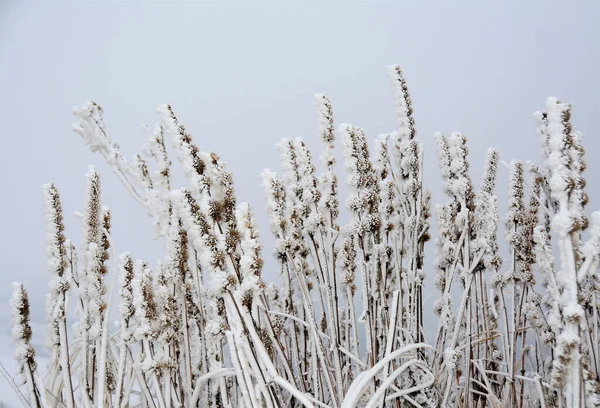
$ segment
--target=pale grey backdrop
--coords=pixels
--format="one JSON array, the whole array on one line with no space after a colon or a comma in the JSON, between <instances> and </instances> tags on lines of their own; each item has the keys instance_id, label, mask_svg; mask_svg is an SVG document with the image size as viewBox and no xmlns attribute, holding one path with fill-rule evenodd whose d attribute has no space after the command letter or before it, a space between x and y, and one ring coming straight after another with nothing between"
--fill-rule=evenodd
<instances>
[{"instance_id":1,"label":"pale grey backdrop","mask_svg":"<svg viewBox=\"0 0 600 408\"><path fill-rule=\"evenodd\" d=\"M218 151L234 173L239 201L250 201L261 223L265 258L270 258L272 239L268 231L259 174L264 167L280 168L274 144L282 137L303 136L314 149L318 149L313 93L324 92L332 99L337 123L348 122L364 127L370 139L395 127L394 108L384 66L396 62L403 66L413 100L418 133L426 150L425 180L436 201L442 200L432 132L462 130L469 138L472 175L478 181L486 147L498 146L502 159L539 159L532 112L543 107L547 95L574 102L573 121L587 137L591 207L600 208L600 194L595 177L600 169L594 153L600 152L600 56L599 1L575 2L398 2L372 3L332 1L320 3L272 2L239 3L211 2L0 2L0 229L0 361L13 370L8 308L12 280L24 282L32 298L36 344L41 344L48 274L45 269L44 228L40 184L54 180L62 193L68 236L79 244L80 224L71 214L82 207L86 165L96 164L103 176L103 201L113 209L115 243L119 252L130 249L135 257L153 261L161 255L162 245L151 240L150 221L122 189L99 156L91 154L71 129L71 107L91 99L104 106L107 126L129 158L147 138L139 125L155 123L155 106L170 102L201 148ZM505 197L506 171L501 168L498 195ZM12 401L5 382L0 379L0 400ZM269 259L265 273L269 279L277 279ZM429 306L436 295L430 290Z\"/></svg>"}]
</instances>

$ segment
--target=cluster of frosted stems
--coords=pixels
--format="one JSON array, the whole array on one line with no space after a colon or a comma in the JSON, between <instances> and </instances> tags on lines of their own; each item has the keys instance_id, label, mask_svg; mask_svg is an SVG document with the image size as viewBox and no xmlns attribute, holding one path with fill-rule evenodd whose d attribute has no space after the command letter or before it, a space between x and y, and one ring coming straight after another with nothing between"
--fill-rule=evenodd
<instances>
[{"instance_id":1,"label":"cluster of frosted stems","mask_svg":"<svg viewBox=\"0 0 600 408\"><path fill-rule=\"evenodd\" d=\"M431 193L423 187L424 146L417 138L411 98L401 68L393 65L388 70L396 107L397 129L376 139L372 149L363 128L348 124L335 125L331 99L316 94L318 134L323 149L315 162L304 139L283 139L278 145L282 164L280 173L266 169L262 174L270 229L275 239L272 262L265 262L255 213L246 202L237 202L232 174L218 154L202 151L168 105L157 107L158 120L141 151L128 161L106 130L101 107L91 101L75 109L75 131L92 150L100 154L134 200L152 220L155 237L165 243L161 260L137 260L129 251L118 255L111 239L111 211L102 205L100 175L92 166L88 172L83 212L78 213L84 228L79 248L66 238L60 196L55 184L43 185L50 292L47 299L48 341L52 361L44 378L38 374L29 321L29 301L23 285L15 283L12 304L13 333L21 381L7 380L23 404L32 407L335 407L599 407L600 324L599 303L600 212L587 217L582 137L571 125L571 106L550 97L543 112L535 113L543 163L503 162L495 149L488 150L479 187L471 180L465 134L435 135L445 201L435 206L435 229L431 231ZM509 168L508 216L500 218L495 176L501 164ZM349 195L339 206L335 145L339 137ZM185 189L172 189L172 156L178 160L189 183ZM424 293L426 272L432 270L439 297L432 306ZM431 307L439 319L435 337L428 331ZM266 281L264 265L278 272L277 284ZM435 259L424 256L433 231Z\"/></svg>"}]
</instances>

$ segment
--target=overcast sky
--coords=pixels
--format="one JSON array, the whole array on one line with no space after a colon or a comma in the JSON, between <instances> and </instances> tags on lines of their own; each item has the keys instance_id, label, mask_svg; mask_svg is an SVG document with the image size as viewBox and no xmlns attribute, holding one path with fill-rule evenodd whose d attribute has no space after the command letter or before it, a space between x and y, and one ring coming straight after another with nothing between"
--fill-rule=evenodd
<instances>
[{"instance_id":1,"label":"overcast sky","mask_svg":"<svg viewBox=\"0 0 600 408\"><path fill-rule=\"evenodd\" d=\"M83 206L84 173L90 163L101 171L104 203L113 208L113 234L118 252L132 250L133 256L154 262L162 253L162 243L151 240L151 222L125 192L99 156L92 154L71 129L71 107L90 99L104 107L107 127L129 158L147 139L140 125L156 122L155 106L170 103L201 149L218 152L234 173L239 201L249 201L259 219L266 258L270 258L272 240L267 225L260 179L262 168L280 169L275 145L281 137L302 136L317 154L316 118L313 94L323 92L332 99L337 123L347 122L363 127L371 139L395 128L394 106L384 66L394 63L402 64L412 97L419 139L425 144L425 183L438 203L442 198L432 133L460 130L468 136L473 178L478 181L485 151L491 145L499 148L502 159L540 160L532 112L543 108L547 95L573 102L573 122L585 135L592 209L600 208L600 190L594 177L600 170L593 152L600 152L600 2L398 2L372 3L332 1L320 3L272 2L44 2L0 3L0 189L0 362L14 369L8 337L8 304L12 281L23 281L31 295L34 319L43 331L44 301L49 275L45 269L44 227L40 184L55 181L62 195L68 235L78 246L81 226L72 213ZM506 189L506 171L501 169L498 190L501 199ZM267 277L276 278L272 262L267 262ZM0 379L0 401L8 387Z\"/></svg>"}]
</instances>

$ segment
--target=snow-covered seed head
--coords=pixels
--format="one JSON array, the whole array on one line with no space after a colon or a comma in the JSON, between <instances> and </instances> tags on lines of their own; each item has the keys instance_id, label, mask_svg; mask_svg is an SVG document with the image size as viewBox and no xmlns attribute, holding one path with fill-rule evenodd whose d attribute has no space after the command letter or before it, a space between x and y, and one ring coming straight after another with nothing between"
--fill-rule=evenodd
<instances>
[{"instance_id":1,"label":"snow-covered seed head","mask_svg":"<svg viewBox=\"0 0 600 408\"><path fill-rule=\"evenodd\" d=\"M523 222L525 218L524 189L523 164L519 161L513 160L510 165L509 198L509 211L507 219L507 224L510 229L515 228Z\"/></svg>"},{"instance_id":2,"label":"snow-covered seed head","mask_svg":"<svg viewBox=\"0 0 600 408\"><path fill-rule=\"evenodd\" d=\"M448 194L450 191L450 182L452 178L451 163L450 153L450 149L447 138L440 132L436 132L434 136L436 140L437 148L437 152L438 164L440 168L442 178L445 183L446 191Z\"/></svg>"},{"instance_id":3,"label":"snow-covered seed head","mask_svg":"<svg viewBox=\"0 0 600 408\"><path fill-rule=\"evenodd\" d=\"M546 273L554 273L554 258L551 247L550 240L548 233L543 226L537 226L534 230L533 235L533 239L535 244L536 262L539 267Z\"/></svg>"},{"instance_id":4,"label":"snow-covered seed head","mask_svg":"<svg viewBox=\"0 0 600 408\"><path fill-rule=\"evenodd\" d=\"M110 256L109 252L110 244L109 236L111 228L111 218L112 220L111 212L109 207L103 206L102 209L102 222L101 239L100 244L101 242L101 247L104 252L104 261L108 260Z\"/></svg>"},{"instance_id":5,"label":"snow-covered seed head","mask_svg":"<svg viewBox=\"0 0 600 408\"><path fill-rule=\"evenodd\" d=\"M391 83L395 101L399 135L399 139L413 139L416 133L415 124L412 114L413 114L412 104L406 82L401 69L399 65L393 65L388 67L388 75Z\"/></svg>"},{"instance_id":6,"label":"snow-covered seed head","mask_svg":"<svg viewBox=\"0 0 600 408\"><path fill-rule=\"evenodd\" d=\"M236 215L241 238L241 248L243 254L240 261L240 265L242 269L242 275L244 278L252 276L260 277L263 263L261 256L261 246L259 242L259 234L256 221L248 203L241 203L238 208Z\"/></svg>"},{"instance_id":7,"label":"snow-covered seed head","mask_svg":"<svg viewBox=\"0 0 600 408\"><path fill-rule=\"evenodd\" d=\"M302 186L303 194L301 198L304 206L314 206L320 201L321 193L318 188L317 180L315 176L315 168L312 162L312 158L309 150L306 144L302 139L296 138L294 142L295 143L298 159L300 178L300 182Z\"/></svg>"},{"instance_id":8,"label":"snow-covered seed head","mask_svg":"<svg viewBox=\"0 0 600 408\"><path fill-rule=\"evenodd\" d=\"M377 207L379 199L379 185L369 157L369 153L364 132L359 128L351 125L341 124L341 130L346 168L348 173L348 181L350 185L350 194L347 202L349 207L352 212L356 216L365 212L374 212Z\"/></svg>"},{"instance_id":9,"label":"snow-covered seed head","mask_svg":"<svg viewBox=\"0 0 600 408\"><path fill-rule=\"evenodd\" d=\"M217 223L227 223L221 227L227 230L235 230L235 215L236 199L232 173L226 170L226 165L215 152L209 152L200 154L206 164L206 170L205 175L210 184L209 188L210 192L210 196L206 197L208 211L206 213L210 219Z\"/></svg>"},{"instance_id":10,"label":"snow-covered seed head","mask_svg":"<svg viewBox=\"0 0 600 408\"><path fill-rule=\"evenodd\" d=\"M154 280L151 272L147 267L146 263L139 261L137 268L140 272L140 277L133 280L133 294L135 314L138 324L135 334L136 339L140 340L144 339L155 338L159 335L156 331L156 320L158 316L154 292Z\"/></svg>"},{"instance_id":11,"label":"snow-covered seed head","mask_svg":"<svg viewBox=\"0 0 600 408\"><path fill-rule=\"evenodd\" d=\"M578 353L577 349L581 341L579 337L576 333L569 331L563 331L558 337L555 349L555 354L552 367L551 376L551 382L552 386L562 389L573 375L580 375L577 373L571 373L571 362L573 358L576 358L575 354Z\"/></svg>"},{"instance_id":12,"label":"snow-covered seed head","mask_svg":"<svg viewBox=\"0 0 600 408\"><path fill-rule=\"evenodd\" d=\"M174 289L176 279L174 275L174 269L160 261L157 264L156 297L158 309L158 321L159 339L167 344L174 342L181 324L180 312Z\"/></svg>"},{"instance_id":13,"label":"snow-covered seed head","mask_svg":"<svg viewBox=\"0 0 600 408\"><path fill-rule=\"evenodd\" d=\"M63 218L61 200L57 189L54 184L46 184L42 186L45 206L46 230L46 250L48 258L48 269L54 276L62 277L67 265L66 260L66 254Z\"/></svg>"},{"instance_id":14,"label":"snow-covered seed head","mask_svg":"<svg viewBox=\"0 0 600 408\"><path fill-rule=\"evenodd\" d=\"M177 272L176 278L179 285L182 285L185 281L188 270L188 235L186 229L184 229L181 219L173 215L171 219L168 235L168 250L167 261L170 265L168 266Z\"/></svg>"},{"instance_id":15,"label":"snow-covered seed head","mask_svg":"<svg viewBox=\"0 0 600 408\"><path fill-rule=\"evenodd\" d=\"M94 167L90 165L89 171L86 175L87 179L86 188L86 199L84 205L84 237L86 244L93 243L97 243L99 244L101 237L102 210L100 202L100 180L99 175Z\"/></svg>"},{"instance_id":16,"label":"snow-covered seed head","mask_svg":"<svg viewBox=\"0 0 600 408\"><path fill-rule=\"evenodd\" d=\"M288 190L289 199L291 199L296 204L301 201L303 193L303 187L301 183L300 163L296 149L296 146L293 140L288 138L283 138L277 145L280 155L280 159L282 170Z\"/></svg>"},{"instance_id":17,"label":"snow-covered seed head","mask_svg":"<svg viewBox=\"0 0 600 408\"><path fill-rule=\"evenodd\" d=\"M472 210L473 192L473 186L469 174L467 139L463 134L457 132L453 132L448 140L450 159L450 170L453 176L453 181L451 185L451 191L459 200L465 202L468 208Z\"/></svg>"},{"instance_id":18,"label":"snow-covered seed head","mask_svg":"<svg viewBox=\"0 0 600 408\"><path fill-rule=\"evenodd\" d=\"M497 149L490 148L487 152L482 181L481 184L481 191L490 195L492 195L495 187L496 177L499 159L499 157Z\"/></svg>"},{"instance_id":19,"label":"snow-covered seed head","mask_svg":"<svg viewBox=\"0 0 600 408\"><path fill-rule=\"evenodd\" d=\"M140 181L146 189L153 189L153 184L152 180L148 166L146 162L138 153L133 156L133 163L134 169Z\"/></svg>"},{"instance_id":20,"label":"snow-covered seed head","mask_svg":"<svg viewBox=\"0 0 600 408\"><path fill-rule=\"evenodd\" d=\"M32 331L29 323L30 319L30 305L27 292L21 283L13 282L13 292L11 300L12 331L12 335L16 344L15 357L22 371L24 366L28 364L34 370L36 366L35 361L35 351L30 343L32 334Z\"/></svg>"},{"instance_id":21,"label":"snow-covered seed head","mask_svg":"<svg viewBox=\"0 0 600 408\"><path fill-rule=\"evenodd\" d=\"M170 105L160 105L156 110L160 118L165 134L171 137L172 143L178 153L179 158L183 166L184 174L194 182L198 183L204 174L206 164L200 156L198 147L192 142L192 136L186 130L184 126L180 124Z\"/></svg>"},{"instance_id":22,"label":"snow-covered seed head","mask_svg":"<svg viewBox=\"0 0 600 408\"><path fill-rule=\"evenodd\" d=\"M127 343L131 338L131 334L128 329L130 319L134 316L135 311L134 304L134 296L132 282L134 278L134 265L130 253L126 252L119 256L119 288L121 300L119 304L119 310L121 317L120 327L121 329L121 336Z\"/></svg>"},{"instance_id":23,"label":"snow-covered seed head","mask_svg":"<svg viewBox=\"0 0 600 408\"><path fill-rule=\"evenodd\" d=\"M338 262L342 271L342 284L350 289L350 290L353 295L356 290L355 278L356 264L355 262L356 258L356 251L354 247L354 235L347 235L343 240L341 249L338 256Z\"/></svg>"},{"instance_id":24,"label":"snow-covered seed head","mask_svg":"<svg viewBox=\"0 0 600 408\"><path fill-rule=\"evenodd\" d=\"M92 152L108 150L112 147L108 142L104 128L102 119L103 109L95 102L88 101L79 107L74 107L72 112L79 120L79 122L73 125L73 130L77 133L84 139L84 143L89 145Z\"/></svg>"},{"instance_id":25,"label":"snow-covered seed head","mask_svg":"<svg viewBox=\"0 0 600 408\"><path fill-rule=\"evenodd\" d=\"M269 216L271 229L274 235L281 239L285 237L288 226L286 196L285 188L278 174L267 169L265 169L262 174L263 186L267 195L267 212Z\"/></svg>"},{"instance_id":26,"label":"snow-covered seed head","mask_svg":"<svg viewBox=\"0 0 600 408\"><path fill-rule=\"evenodd\" d=\"M327 170L318 177L318 190L320 194L320 198L317 209L320 214L313 217L317 220L323 218L325 219L330 218L330 227L337 229L336 220L339 214L339 206L337 193L338 187L337 180L337 176L333 173L333 169L336 162L333 152L335 135L333 112L330 99L322 94L315 95L317 103L318 127L319 134L323 144L323 148L320 159L326 169ZM313 221L314 224L318 223Z\"/></svg>"},{"instance_id":27,"label":"snow-covered seed head","mask_svg":"<svg viewBox=\"0 0 600 408\"><path fill-rule=\"evenodd\" d=\"M186 190L172 192L173 200L177 215L181 217L184 226L190 235L191 241L199 256L204 267L221 270L225 269L226 254L224 250L224 245L219 245L219 241L214 232L190 191Z\"/></svg>"},{"instance_id":28,"label":"snow-covered seed head","mask_svg":"<svg viewBox=\"0 0 600 408\"><path fill-rule=\"evenodd\" d=\"M385 180L387 178L389 171L389 165L390 161L388 149L387 142L389 135L384 134L375 140L375 161L374 168L378 176L381 180Z\"/></svg>"},{"instance_id":29,"label":"snow-covered seed head","mask_svg":"<svg viewBox=\"0 0 600 408\"><path fill-rule=\"evenodd\" d=\"M170 188L170 170L171 162L168 157L164 141L164 129L161 124L157 123L151 133L146 145L144 146L142 150L147 156L152 157L156 160L157 169L151 177L154 183L168 191Z\"/></svg>"},{"instance_id":30,"label":"snow-covered seed head","mask_svg":"<svg viewBox=\"0 0 600 408\"><path fill-rule=\"evenodd\" d=\"M552 221L552 227L560 237L565 237L571 232L585 229L589 223L583 212L584 208L588 201L588 197L584 190L585 184L583 173L586 167L584 159L584 150L581 144L581 134L573 130L570 121L570 105L561 102L554 98L547 98L546 111L536 113L535 117L538 121L538 134L542 143L542 149L549 172L549 182L552 198L558 203L559 209Z\"/></svg>"},{"instance_id":31,"label":"snow-covered seed head","mask_svg":"<svg viewBox=\"0 0 600 408\"><path fill-rule=\"evenodd\" d=\"M70 289L69 281L63 276L67 266L66 250L63 220L60 198L56 187L52 184L45 184L43 190L46 219L46 251L48 258L47 266L53 277L50 283L50 292L46 297L46 306L48 329L49 330L47 343L51 348L60 345L59 323L65 316L65 308L64 295Z\"/></svg>"},{"instance_id":32,"label":"snow-covered seed head","mask_svg":"<svg viewBox=\"0 0 600 408\"><path fill-rule=\"evenodd\" d=\"M327 145L333 145L335 137L334 120L331 101L325 94L315 94L317 109L318 125L319 135L324 143Z\"/></svg>"}]
</instances>

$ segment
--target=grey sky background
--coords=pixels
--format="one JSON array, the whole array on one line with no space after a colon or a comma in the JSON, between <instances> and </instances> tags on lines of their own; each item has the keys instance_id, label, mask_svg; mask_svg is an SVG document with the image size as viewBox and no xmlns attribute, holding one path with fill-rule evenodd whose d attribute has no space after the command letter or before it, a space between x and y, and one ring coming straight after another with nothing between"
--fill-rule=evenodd
<instances>
[{"instance_id":1,"label":"grey sky background","mask_svg":"<svg viewBox=\"0 0 600 408\"><path fill-rule=\"evenodd\" d=\"M156 122L155 106L169 102L200 148L217 152L234 172L238 201L249 201L260 222L267 278L278 279L270 258L272 242L264 209L265 203L260 177L263 168L280 169L275 145L281 137L304 137L317 160L319 149L313 93L325 92L332 100L337 124L344 122L362 126L371 139L395 128L394 105L384 66L394 63L402 64L412 97L418 136L425 146L425 186L432 191L434 203L443 200L432 133L460 130L469 138L472 176L478 184L486 148L498 147L502 159L540 160L532 112L543 108L548 95L572 102L574 126L584 133L587 151L590 210L600 208L600 190L598 185L600 142L600 1L575 2L313 2L302 4L294 2L42 2L0 3L0 116L2 144L0 156L0 313L0 362L14 370L8 305L12 281L23 281L30 293L38 345L43 332L48 274L45 267L44 224L40 184L55 181L63 198L68 237L79 245L81 227L73 212L82 209L86 165L95 164L102 175L103 202L112 208L114 241L118 252L130 250L134 257L155 262L162 254L162 242L152 240L151 221L121 187L100 156L93 154L71 130L71 108L90 99L103 106L108 129L127 157L137 152L147 137L140 125ZM504 210L507 185L507 171L501 168L497 191ZM9 391L5 382L0 379L0 402ZM340 182L345 183L342 164L338 164ZM437 294L430 290L429 308ZM432 277L430 256L426 273Z\"/></svg>"}]
</instances>

